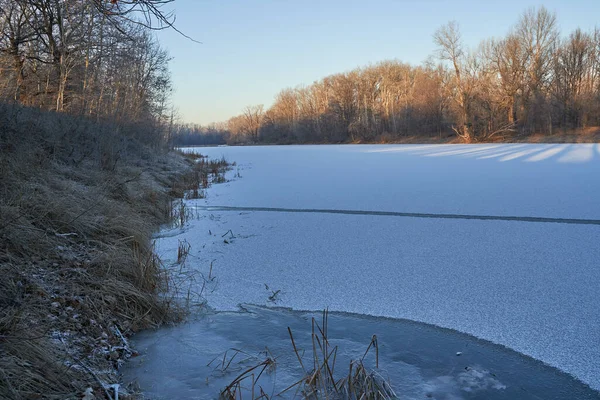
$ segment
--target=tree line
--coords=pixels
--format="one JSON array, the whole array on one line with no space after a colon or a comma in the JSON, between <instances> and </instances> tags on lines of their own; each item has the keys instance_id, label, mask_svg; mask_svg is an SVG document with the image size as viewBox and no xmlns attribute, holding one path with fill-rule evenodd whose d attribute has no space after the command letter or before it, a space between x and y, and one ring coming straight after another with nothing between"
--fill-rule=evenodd
<instances>
[{"instance_id":1,"label":"tree line","mask_svg":"<svg viewBox=\"0 0 600 400\"><path fill-rule=\"evenodd\" d=\"M27 106L85 116L118 124L142 124L158 136L158 127L168 125L168 100L171 90L171 82L168 68L169 56L153 36L152 30L172 26L172 15L162 12L162 7L173 0L0 0L0 101L15 102Z\"/></svg>"},{"instance_id":2,"label":"tree line","mask_svg":"<svg viewBox=\"0 0 600 400\"><path fill-rule=\"evenodd\" d=\"M265 110L260 106L249 106L241 114L230 119L221 131L222 137L232 143L245 142L301 143L312 142L344 142L398 140L408 136L435 137L458 137L466 143L532 134L551 134L559 131L600 125L600 28L585 32L578 29L564 37L560 36L556 15L542 7L527 9L504 37L484 40L475 48L468 48L463 42L458 24L452 21L438 29L432 36L438 51L421 65L415 66L398 61L386 61L370 66L326 77L308 86L284 89L276 97L272 106Z\"/></svg>"},{"instance_id":3,"label":"tree line","mask_svg":"<svg viewBox=\"0 0 600 400\"><path fill-rule=\"evenodd\" d=\"M205 126L198 124L184 123L186 124L175 124L171 129L171 137L174 144L178 146L199 146L222 145L227 143L231 138L227 127L227 123L213 124Z\"/></svg>"}]
</instances>

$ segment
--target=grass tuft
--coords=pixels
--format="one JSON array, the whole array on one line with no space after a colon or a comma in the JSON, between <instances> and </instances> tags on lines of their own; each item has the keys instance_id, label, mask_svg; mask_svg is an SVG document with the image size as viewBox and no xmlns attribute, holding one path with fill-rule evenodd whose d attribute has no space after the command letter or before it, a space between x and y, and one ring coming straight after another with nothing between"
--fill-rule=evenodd
<instances>
[{"instance_id":1,"label":"grass tuft","mask_svg":"<svg viewBox=\"0 0 600 400\"><path fill-rule=\"evenodd\" d=\"M179 240L177 259L177 263L180 264L184 263L191 249L191 245L184 239L183 241Z\"/></svg>"},{"instance_id":2,"label":"grass tuft","mask_svg":"<svg viewBox=\"0 0 600 400\"><path fill-rule=\"evenodd\" d=\"M234 380L220 392L220 399L227 400L238 400L244 397L249 397L254 400L287 397L300 397L306 399L390 400L398 398L390 385L377 371L379 367L379 349L377 337L373 336L365 352L361 358L350 362L347 374L340 378L336 378L336 363L338 352L338 347L331 344L328 335L328 311L324 310L321 323L312 317L312 357L309 364L304 360L303 353L298 348L291 329L287 328L293 350L304 373L303 377L296 382L275 395L271 396L265 393L259 381L264 372L272 371L276 364L275 358L267 351L266 356L237 375ZM227 370L236 356L240 354L247 354L233 348L234 354L228 360L226 352L220 364L222 373ZM369 369L365 364L366 357L374 351L375 369ZM307 367L312 363L312 368Z\"/></svg>"}]
</instances>

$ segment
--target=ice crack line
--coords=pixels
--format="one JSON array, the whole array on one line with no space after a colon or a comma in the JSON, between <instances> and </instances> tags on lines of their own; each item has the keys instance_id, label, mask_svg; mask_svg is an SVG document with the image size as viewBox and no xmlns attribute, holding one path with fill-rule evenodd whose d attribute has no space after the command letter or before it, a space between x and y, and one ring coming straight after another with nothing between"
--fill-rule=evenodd
<instances>
[{"instance_id":1,"label":"ice crack line","mask_svg":"<svg viewBox=\"0 0 600 400\"><path fill-rule=\"evenodd\" d=\"M343 215L367 215L417 218L444 219L477 220L506 221L528 222L535 223L554 223L584 225L600 225L600 220L594 219L561 218L541 217L513 216L480 215L458 214L417 213L405 212L383 211L350 210L328 209L307 209L285 208L263 207L247 207L225 206L195 206L196 210L211 211L242 211L294 213L340 214Z\"/></svg>"}]
</instances>

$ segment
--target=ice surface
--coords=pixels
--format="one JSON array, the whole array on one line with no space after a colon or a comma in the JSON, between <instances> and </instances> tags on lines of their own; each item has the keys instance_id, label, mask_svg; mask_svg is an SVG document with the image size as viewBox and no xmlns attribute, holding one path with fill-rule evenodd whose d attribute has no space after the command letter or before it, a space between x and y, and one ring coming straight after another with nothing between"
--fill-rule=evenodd
<instances>
[{"instance_id":1,"label":"ice surface","mask_svg":"<svg viewBox=\"0 0 600 400\"><path fill-rule=\"evenodd\" d=\"M497 400L508 399L599 400L600 395L566 374L500 346L496 346L466 335L408 321L329 313L328 342L338 348L333 374L337 380L347 374L350 360L358 360L363 356L373 334L378 335L379 365L378 374L389 381L401 399L474 400ZM126 383L136 379L145 390L145 395L153 399L211 399L246 369L264 360L267 354L276 360L275 368L263 374L257 383L271 396L299 381L304 375L291 345L287 328L292 330L296 346L305 366L312 366L311 314L253 307L247 307L252 312L234 313L221 313L205 316L198 320L153 332L145 332L135 336L133 343L140 352L140 356L133 358L123 371ZM376 369L374 353L369 353L364 362L367 368ZM243 397L250 397L251 384L246 381L244 387L249 388ZM294 393L293 389L284 398L291 398ZM322 315L316 314L316 320L320 323ZM457 349L461 351L461 357L456 356ZM235 352L241 348L244 353Z\"/></svg>"},{"instance_id":2,"label":"ice surface","mask_svg":"<svg viewBox=\"0 0 600 400\"><path fill-rule=\"evenodd\" d=\"M191 221L184 231L164 232L156 246L166 262L176 259L178 240L185 239L193 246L186 265L207 274L211 261L216 279L204 289L210 306L218 310L235 310L240 303L274 304L300 310L331 310L415 320L455 329L511 348L555 366L600 390L600 319L597 296L600 285L600 226L496 221L425 219L387 216L265 212L198 211L198 219ZM235 161L242 177L210 189L207 199L190 201L189 205L313 208L600 219L600 146L596 145L513 145L449 146L318 146L201 148L200 153Z\"/></svg>"},{"instance_id":3,"label":"ice surface","mask_svg":"<svg viewBox=\"0 0 600 400\"><path fill-rule=\"evenodd\" d=\"M413 212L529 216L600 219L600 144L493 144L489 145L355 145L319 146L218 147L204 148L197 151L212 157L224 157L236 162L243 178L233 185L211 187L209 203L222 205L301 208L322 208Z\"/></svg>"}]
</instances>

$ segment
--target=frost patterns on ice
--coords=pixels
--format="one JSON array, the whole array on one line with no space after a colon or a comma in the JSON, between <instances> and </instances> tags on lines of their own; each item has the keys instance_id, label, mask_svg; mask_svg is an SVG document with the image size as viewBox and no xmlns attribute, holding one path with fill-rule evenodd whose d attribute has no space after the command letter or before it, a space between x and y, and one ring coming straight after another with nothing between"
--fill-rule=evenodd
<instances>
[{"instance_id":1,"label":"frost patterns on ice","mask_svg":"<svg viewBox=\"0 0 600 400\"><path fill-rule=\"evenodd\" d=\"M335 215L263 212L199 211L200 219L193 221L182 235L159 239L158 248L166 259L176 256L178 239L186 238L192 245L192 257L187 261L205 274L214 260L215 289L207 294L209 305L222 310L236 309L239 303L275 304L302 310L334 310L410 319L455 329L505 345L564 370L600 390L600 315L597 311L597 294L600 283L600 227L595 225L575 225L505 221L445 220L359 215ZM517 144L469 146L311 146L207 148L198 151L215 158L223 156L239 165L230 174L231 182L211 187L208 199L193 201L189 205L251 207L304 208L588 219L600 219L600 145L531 145ZM221 235L229 230L234 234L225 244ZM232 177L238 171L242 178Z\"/></svg>"}]
</instances>

